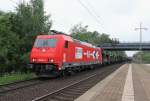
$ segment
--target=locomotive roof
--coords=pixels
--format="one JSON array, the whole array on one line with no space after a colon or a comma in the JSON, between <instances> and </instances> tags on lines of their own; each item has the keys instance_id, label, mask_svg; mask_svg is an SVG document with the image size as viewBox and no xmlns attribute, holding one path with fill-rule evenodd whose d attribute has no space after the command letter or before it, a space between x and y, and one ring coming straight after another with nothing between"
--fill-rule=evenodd
<instances>
[{"instance_id":1,"label":"locomotive roof","mask_svg":"<svg viewBox=\"0 0 150 101\"><path fill-rule=\"evenodd\" d=\"M72 37L61 34L56 34L58 35L38 35L37 38L56 38L61 37L65 40L69 41L73 41Z\"/></svg>"},{"instance_id":2,"label":"locomotive roof","mask_svg":"<svg viewBox=\"0 0 150 101\"><path fill-rule=\"evenodd\" d=\"M89 47L97 48L99 48L89 43L75 39L74 39L69 35L62 32L57 31L55 30L51 30L49 35L40 35L36 38L52 38L61 37L65 40L73 42L74 41L79 43L83 45L85 45Z\"/></svg>"}]
</instances>

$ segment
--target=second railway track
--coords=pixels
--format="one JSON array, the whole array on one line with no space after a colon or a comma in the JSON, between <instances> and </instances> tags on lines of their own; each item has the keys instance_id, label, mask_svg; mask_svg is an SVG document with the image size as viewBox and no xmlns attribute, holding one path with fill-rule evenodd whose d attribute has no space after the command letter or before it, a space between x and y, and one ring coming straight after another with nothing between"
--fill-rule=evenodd
<instances>
[{"instance_id":1,"label":"second railway track","mask_svg":"<svg viewBox=\"0 0 150 101\"><path fill-rule=\"evenodd\" d=\"M24 81L17 82L4 85L1 85L0 88L0 95L2 95L8 92L9 92L19 89L27 87L38 84L42 83L42 81L41 81L37 78L33 78L35 79L32 79Z\"/></svg>"}]
</instances>

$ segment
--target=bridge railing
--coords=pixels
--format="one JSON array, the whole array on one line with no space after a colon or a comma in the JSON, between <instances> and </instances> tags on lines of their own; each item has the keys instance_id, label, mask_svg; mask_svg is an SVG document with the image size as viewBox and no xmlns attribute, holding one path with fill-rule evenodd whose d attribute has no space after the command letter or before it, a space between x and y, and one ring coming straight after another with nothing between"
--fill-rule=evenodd
<instances>
[{"instance_id":1,"label":"bridge railing","mask_svg":"<svg viewBox=\"0 0 150 101\"><path fill-rule=\"evenodd\" d=\"M140 50L138 49L146 50L150 50L150 42L141 42L143 43L135 42L130 43L132 42L130 42L126 43L128 42L124 43L115 43L117 44L113 43L105 43L98 46L101 47L107 50Z\"/></svg>"}]
</instances>

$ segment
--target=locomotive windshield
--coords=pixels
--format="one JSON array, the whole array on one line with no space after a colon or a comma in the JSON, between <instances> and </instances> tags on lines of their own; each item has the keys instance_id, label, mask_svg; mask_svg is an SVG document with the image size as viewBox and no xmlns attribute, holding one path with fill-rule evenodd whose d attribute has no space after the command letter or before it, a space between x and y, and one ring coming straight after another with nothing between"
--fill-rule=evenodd
<instances>
[{"instance_id":1,"label":"locomotive windshield","mask_svg":"<svg viewBox=\"0 0 150 101\"><path fill-rule=\"evenodd\" d=\"M34 46L35 47L49 47L54 48L56 45L56 39L55 38L51 38L47 39L37 38L39 39L36 39Z\"/></svg>"}]
</instances>

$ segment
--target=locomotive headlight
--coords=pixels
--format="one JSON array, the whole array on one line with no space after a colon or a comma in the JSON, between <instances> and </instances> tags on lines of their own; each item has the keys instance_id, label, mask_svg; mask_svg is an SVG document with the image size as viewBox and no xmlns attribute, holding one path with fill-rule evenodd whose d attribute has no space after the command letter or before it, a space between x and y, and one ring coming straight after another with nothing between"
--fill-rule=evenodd
<instances>
[{"instance_id":1,"label":"locomotive headlight","mask_svg":"<svg viewBox=\"0 0 150 101\"><path fill-rule=\"evenodd\" d=\"M54 62L54 60L52 59L49 61Z\"/></svg>"},{"instance_id":2,"label":"locomotive headlight","mask_svg":"<svg viewBox=\"0 0 150 101\"><path fill-rule=\"evenodd\" d=\"M61 67L57 68L60 70L61 70Z\"/></svg>"},{"instance_id":3,"label":"locomotive headlight","mask_svg":"<svg viewBox=\"0 0 150 101\"><path fill-rule=\"evenodd\" d=\"M37 60L33 58L32 61L35 62Z\"/></svg>"},{"instance_id":4,"label":"locomotive headlight","mask_svg":"<svg viewBox=\"0 0 150 101\"><path fill-rule=\"evenodd\" d=\"M49 62L54 62L54 60L53 59L49 59Z\"/></svg>"}]
</instances>

